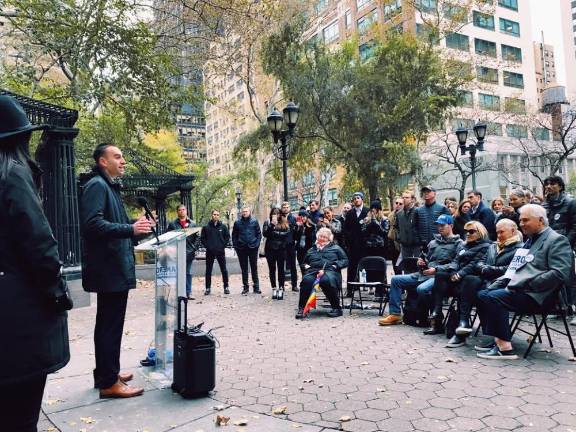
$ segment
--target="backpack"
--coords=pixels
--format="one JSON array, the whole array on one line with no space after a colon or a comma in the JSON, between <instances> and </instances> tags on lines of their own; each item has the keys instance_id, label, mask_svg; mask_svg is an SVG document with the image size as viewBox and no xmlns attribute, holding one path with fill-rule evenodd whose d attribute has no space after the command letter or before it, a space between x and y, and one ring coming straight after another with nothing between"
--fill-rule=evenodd
<instances>
[{"instance_id":1,"label":"backpack","mask_svg":"<svg viewBox=\"0 0 576 432\"><path fill-rule=\"evenodd\" d=\"M428 317L430 306L429 296L419 296L415 290L408 290L403 312L403 323L407 325L418 327L428 327L429 323Z\"/></svg>"}]
</instances>

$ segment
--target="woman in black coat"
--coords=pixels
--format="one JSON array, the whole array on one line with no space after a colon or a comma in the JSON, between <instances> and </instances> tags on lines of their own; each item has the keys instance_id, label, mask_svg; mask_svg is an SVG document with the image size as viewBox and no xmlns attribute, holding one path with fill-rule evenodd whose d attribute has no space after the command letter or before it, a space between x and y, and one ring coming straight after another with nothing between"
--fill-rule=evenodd
<instances>
[{"instance_id":1,"label":"woman in black coat","mask_svg":"<svg viewBox=\"0 0 576 432\"><path fill-rule=\"evenodd\" d=\"M297 259L302 275L305 275L304 263L304 259L308 250L314 245L316 238L316 225L312 223L309 213L305 210L300 210L296 222L296 227L293 234L295 242L297 254Z\"/></svg>"},{"instance_id":2,"label":"woman in black coat","mask_svg":"<svg viewBox=\"0 0 576 432\"><path fill-rule=\"evenodd\" d=\"M333 242L334 236L329 228L320 228L316 235L317 239L315 244L307 253L304 260L305 273L301 282L299 302L299 308L295 319L300 319L304 317L304 308L314 288L314 283L317 277L320 277L319 283L320 287L325 294L331 305L332 310L328 312L328 316L333 317L337 317L342 316L342 312L339 295L338 295L342 282L341 270L348 266L348 259L344 250Z\"/></svg>"},{"instance_id":3,"label":"woman in black coat","mask_svg":"<svg viewBox=\"0 0 576 432\"><path fill-rule=\"evenodd\" d=\"M33 177L39 170L28 155L28 145L33 129L20 105L10 97L0 96L0 209L0 340L3 347L0 365L0 429L12 432L36 431L42 397L47 375L65 366L70 359L66 312L58 308L56 299L64 292L59 291L60 271L61 267L56 242L42 208Z\"/></svg>"},{"instance_id":4,"label":"woman in black coat","mask_svg":"<svg viewBox=\"0 0 576 432\"><path fill-rule=\"evenodd\" d=\"M272 299L282 300L284 295L286 246L288 238L291 228L285 215L281 212L279 208L272 208L270 212L269 219L264 222L262 231L263 235L266 239L265 248L265 254L269 270L269 274L272 290ZM278 273L278 289L276 282L276 269Z\"/></svg>"},{"instance_id":5,"label":"woman in black coat","mask_svg":"<svg viewBox=\"0 0 576 432\"><path fill-rule=\"evenodd\" d=\"M452 337L446 346L451 348L462 346L465 342L465 337L471 332L470 317L471 305L466 304L466 298L460 297L462 282L467 276L474 274L478 263L485 258L488 249L491 243L486 229L479 221L470 221L464 227L467 239L463 248L449 266L447 271L440 272L436 274L432 291L434 303L434 308L431 317L432 325L424 334L436 334L442 331L441 324L443 319L442 308L444 297L450 294L458 296L459 328L470 329L470 332L460 332Z\"/></svg>"},{"instance_id":6,"label":"woman in black coat","mask_svg":"<svg viewBox=\"0 0 576 432\"><path fill-rule=\"evenodd\" d=\"M464 227L471 219L470 215L471 205L470 200L463 200L459 205L456 215L454 218L453 233L458 235L464 240L466 240L466 235Z\"/></svg>"}]
</instances>

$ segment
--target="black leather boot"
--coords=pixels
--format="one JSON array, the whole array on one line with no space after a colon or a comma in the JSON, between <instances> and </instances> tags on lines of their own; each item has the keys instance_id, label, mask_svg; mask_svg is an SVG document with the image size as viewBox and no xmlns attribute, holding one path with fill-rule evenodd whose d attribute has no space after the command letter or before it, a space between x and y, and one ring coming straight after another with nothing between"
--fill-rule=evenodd
<instances>
[{"instance_id":1,"label":"black leather boot","mask_svg":"<svg viewBox=\"0 0 576 432\"><path fill-rule=\"evenodd\" d=\"M443 319L443 315L441 314L442 313L438 314L433 313L431 316L430 323L430 327L422 332L426 335L434 335L443 333L444 331L442 324Z\"/></svg>"},{"instance_id":2,"label":"black leather boot","mask_svg":"<svg viewBox=\"0 0 576 432\"><path fill-rule=\"evenodd\" d=\"M469 318L465 319L460 319L459 326L455 329L455 334L459 336L469 336L472 332L472 326L471 326Z\"/></svg>"}]
</instances>

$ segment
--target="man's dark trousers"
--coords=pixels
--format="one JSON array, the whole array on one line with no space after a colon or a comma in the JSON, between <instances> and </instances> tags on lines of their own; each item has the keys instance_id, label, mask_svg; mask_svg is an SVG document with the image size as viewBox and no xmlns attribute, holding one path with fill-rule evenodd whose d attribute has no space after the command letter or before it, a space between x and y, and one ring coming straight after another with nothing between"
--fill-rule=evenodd
<instances>
[{"instance_id":1,"label":"man's dark trousers","mask_svg":"<svg viewBox=\"0 0 576 432\"><path fill-rule=\"evenodd\" d=\"M528 295L522 292L514 291L510 291L506 289L497 289L493 290L483 290L478 293L478 300L480 305L479 312L484 334L498 338L505 341L511 341L512 336L509 321L509 312L528 313L533 313L540 309L538 303ZM544 309L552 303L555 293L546 299L543 305Z\"/></svg>"},{"instance_id":2,"label":"man's dark trousers","mask_svg":"<svg viewBox=\"0 0 576 432\"><path fill-rule=\"evenodd\" d=\"M215 254L207 250L206 252L205 285L207 289L211 289L211 279L213 266L215 259L218 262L223 279L224 287L229 287L229 282L228 273L226 265L225 252Z\"/></svg>"},{"instance_id":3,"label":"man's dark trousers","mask_svg":"<svg viewBox=\"0 0 576 432\"><path fill-rule=\"evenodd\" d=\"M259 281L257 265L258 255L258 248L243 248L236 250L238 256L239 264L241 268L243 289L248 289L249 285L248 272L248 266L250 266L251 273L254 290L259 289Z\"/></svg>"},{"instance_id":4,"label":"man's dark trousers","mask_svg":"<svg viewBox=\"0 0 576 432\"><path fill-rule=\"evenodd\" d=\"M97 294L97 311L94 335L96 368L94 372L95 387L102 389L109 388L117 382L120 369L120 358L121 344L126 310L128 297L128 290L119 292Z\"/></svg>"},{"instance_id":5,"label":"man's dark trousers","mask_svg":"<svg viewBox=\"0 0 576 432\"><path fill-rule=\"evenodd\" d=\"M286 247L286 269L289 270L292 288L297 288L297 280L296 257L296 249L294 244L291 244Z\"/></svg>"}]
</instances>

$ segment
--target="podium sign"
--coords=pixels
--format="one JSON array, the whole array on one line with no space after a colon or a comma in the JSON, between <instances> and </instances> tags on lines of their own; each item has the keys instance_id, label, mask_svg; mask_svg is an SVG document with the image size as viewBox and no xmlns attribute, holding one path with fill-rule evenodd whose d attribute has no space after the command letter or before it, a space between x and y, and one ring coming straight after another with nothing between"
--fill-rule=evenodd
<instances>
[{"instance_id":1,"label":"podium sign","mask_svg":"<svg viewBox=\"0 0 576 432\"><path fill-rule=\"evenodd\" d=\"M155 268L155 333L154 340L156 351L156 364L153 372L159 373L162 381L166 380L168 384L172 382L173 368L173 336L176 329L177 305L178 296L186 296L186 290L185 286L186 276L186 233L179 231L170 231L160 236L158 243L155 238L135 247L137 252L143 252L144 258L144 264L152 264Z\"/></svg>"}]
</instances>

